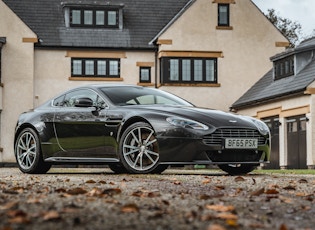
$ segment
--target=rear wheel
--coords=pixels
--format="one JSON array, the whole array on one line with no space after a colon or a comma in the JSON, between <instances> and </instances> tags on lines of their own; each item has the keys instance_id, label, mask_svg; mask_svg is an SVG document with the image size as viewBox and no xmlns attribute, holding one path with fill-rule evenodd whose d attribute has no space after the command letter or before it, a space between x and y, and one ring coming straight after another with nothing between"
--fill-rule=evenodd
<instances>
[{"instance_id":1,"label":"rear wheel","mask_svg":"<svg viewBox=\"0 0 315 230\"><path fill-rule=\"evenodd\" d=\"M15 143L15 154L18 165L21 171L25 173L35 174L38 173L45 173L51 168L51 164L44 162L42 156L39 137L37 133L33 129L29 128L25 128L18 136Z\"/></svg>"},{"instance_id":2,"label":"rear wheel","mask_svg":"<svg viewBox=\"0 0 315 230\"><path fill-rule=\"evenodd\" d=\"M125 167L121 164L120 163L117 163L113 164L109 164L108 166L114 173L119 174L128 173L128 172Z\"/></svg>"},{"instance_id":3,"label":"rear wheel","mask_svg":"<svg viewBox=\"0 0 315 230\"><path fill-rule=\"evenodd\" d=\"M218 165L219 168L224 171L231 175L243 175L248 173L254 170L257 166L258 165L246 164L221 164L223 165Z\"/></svg>"},{"instance_id":4,"label":"rear wheel","mask_svg":"<svg viewBox=\"0 0 315 230\"><path fill-rule=\"evenodd\" d=\"M159 156L160 158L158 141L156 137L155 133L152 127L148 124L144 122L137 122L128 127L124 132L121 138L120 143L120 155L121 161L123 165L129 173L161 173L169 166L165 165L159 165Z\"/></svg>"}]
</instances>

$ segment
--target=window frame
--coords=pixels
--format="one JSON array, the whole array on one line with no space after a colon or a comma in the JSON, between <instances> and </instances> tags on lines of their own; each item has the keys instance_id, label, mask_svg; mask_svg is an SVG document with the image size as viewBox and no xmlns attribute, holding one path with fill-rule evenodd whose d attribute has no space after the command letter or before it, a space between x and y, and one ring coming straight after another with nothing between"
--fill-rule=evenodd
<instances>
[{"instance_id":1,"label":"window frame","mask_svg":"<svg viewBox=\"0 0 315 230\"><path fill-rule=\"evenodd\" d=\"M161 83L171 83L177 84L175 83L186 84L218 84L218 78L217 74L218 70L218 62L217 58L213 58L195 57L192 58L188 57L164 57L160 59L161 73ZM196 60L201 60L202 62L201 71L202 69L202 79L197 81L194 74L195 72L195 66L194 64ZM190 70L189 74L190 78L189 80L185 79L183 81L183 68L183 61L188 61L186 60L190 60L190 68L185 68ZM170 65L171 60L178 60L178 78L173 77L172 81L171 70L171 63ZM214 62L213 65L213 80L207 80L207 67L206 63L209 59L210 60Z\"/></svg>"},{"instance_id":2,"label":"window frame","mask_svg":"<svg viewBox=\"0 0 315 230\"><path fill-rule=\"evenodd\" d=\"M2 59L2 47L0 43L0 86L2 83L2 72L1 68L2 64L1 65L2 61L1 63Z\"/></svg>"},{"instance_id":3,"label":"window frame","mask_svg":"<svg viewBox=\"0 0 315 230\"><path fill-rule=\"evenodd\" d=\"M119 9L111 8L98 8L100 7L95 8L89 7L85 8L79 7L70 7L70 11L69 16L70 27L77 28L75 27L84 28L119 28ZM80 23L73 23L73 11L75 10L80 11ZM87 12L88 11L92 11L92 23L90 24L85 24L85 12ZM99 11L104 12L104 19L103 17L104 24L98 24L96 19L97 17L97 12L101 12ZM110 12L115 12L116 14L116 23L114 24L110 24L108 18L109 20L108 16Z\"/></svg>"},{"instance_id":4,"label":"window frame","mask_svg":"<svg viewBox=\"0 0 315 230\"><path fill-rule=\"evenodd\" d=\"M94 78L120 78L121 71L120 67L121 63L119 58L71 58L71 77L75 77ZM74 61L81 61L81 73L79 74L74 73ZM98 61L105 61L106 65L105 66L105 74L99 74L99 70ZM92 61L93 61L93 74L87 74L86 69L86 63ZM118 74L111 74L111 72L112 68L110 64L112 61L117 62L117 69L113 69L118 72L116 73Z\"/></svg>"},{"instance_id":5,"label":"window frame","mask_svg":"<svg viewBox=\"0 0 315 230\"><path fill-rule=\"evenodd\" d=\"M93 102L93 106L104 108L108 105L107 104L105 101L99 94L92 90L88 89L76 89L71 91L70 91L56 98L52 101L52 106L55 107L60 107L75 108L79 108L80 110L80 107L76 107L74 104L70 104L69 101L67 103L67 99L69 99L69 97L75 98L75 97L79 98L84 97L90 98Z\"/></svg>"},{"instance_id":6,"label":"window frame","mask_svg":"<svg viewBox=\"0 0 315 230\"><path fill-rule=\"evenodd\" d=\"M295 67L294 59L294 55L292 55L276 61L274 61L273 66L274 79L277 80L288 77L293 76L295 73L294 69ZM286 68L286 63L288 68L287 70Z\"/></svg>"},{"instance_id":7,"label":"window frame","mask_svg":"<svg viewBox=\"0 0 315 230\"><path fill-rule=\"evenodd\" d=\"M221 27L229 27L230 25L230 4L220 3L218 5L218 26ZM220 10L222 7L227 8L227 13L226 18L223 19L226 19L227 22L226 23L222 23L221 16L220 12L221 12Z\"/></svg>"},{"instance_id":8,"label":"window frame","mask_svg":"<svg viewBox=\"0 0 315 230\"><path fill-rule=\"evenodd\" d=\"M151 67L144 66L140 66L139 71L139 82L142 83L151 83ZM149 73L148 77L148 80L143 80L142 77L142 70L148 70L148 75Z\"/></svg>"}]
</instances>

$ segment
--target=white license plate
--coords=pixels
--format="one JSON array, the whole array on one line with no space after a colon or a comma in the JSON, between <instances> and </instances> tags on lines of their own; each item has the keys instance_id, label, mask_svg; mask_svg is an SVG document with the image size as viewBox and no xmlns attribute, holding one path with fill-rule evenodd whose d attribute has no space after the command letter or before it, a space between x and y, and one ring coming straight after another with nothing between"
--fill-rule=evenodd
<instances>
[{"instance_id":1,"label":"white license plate","mask_svg":"<svg viewBox=\"0 0 315 230\"><path fill-rule=\"evenodd\" d=\"M258 139L252 138L226 138L225 141L225 148L228 149L257 149L258 145Z\"/></svg>"}]
</instances>

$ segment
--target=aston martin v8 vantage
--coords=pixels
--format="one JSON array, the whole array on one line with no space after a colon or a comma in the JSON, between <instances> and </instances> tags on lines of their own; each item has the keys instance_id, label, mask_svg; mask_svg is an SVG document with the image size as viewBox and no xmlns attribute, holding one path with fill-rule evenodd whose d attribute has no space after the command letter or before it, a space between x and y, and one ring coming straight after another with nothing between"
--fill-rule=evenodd
<instances>
[{"instance_id":1,"label":"aston martin v8 vantage","mask_svg":"<svg viewBox=\"0 0 315 230\"><path fill-rule=\"evenodd\" d=\"M262 121L253 118L215 110L196 107L190 103L172 94L156 89L130 85L111 85L101 84L84 86L72 89L57 96L31 111L21 114L17 122L15 133L14 152L20 170L25 173L46 173L53 164L105 164L116 173L162 173L169 165L208 165L213 164L231 175L245 174L255 169L259 164L269 162L270 156L270 133L268 128Z\"/></svg>"}]
</instances>

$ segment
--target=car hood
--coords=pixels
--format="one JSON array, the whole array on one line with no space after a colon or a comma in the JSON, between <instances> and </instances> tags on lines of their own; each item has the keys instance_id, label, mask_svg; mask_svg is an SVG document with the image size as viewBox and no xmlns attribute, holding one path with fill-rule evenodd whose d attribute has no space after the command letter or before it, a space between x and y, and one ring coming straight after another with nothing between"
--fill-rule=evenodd
<instances>
[{"instance_id":1,"label":"car hood","mask_svg":"<svg viewBox=\"0 0 315 230\"><path fill-rule=\"evenodd\" d=\"M252 119L252 118L246 116L238 115L231 113L221 111L217 110L209 109L194 107L187 107L165 106L141 106L141 110L138 106L136 110L144 112L144 110L162 114L166 116L176 116L194 120L203 123L207 125L211 125L217 127L227 127L236 126L241 127L252 128L256 129L257 128Z\"/></svg>"}]
</instances>

